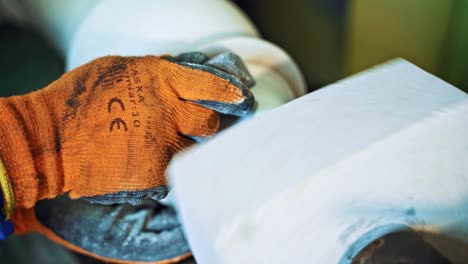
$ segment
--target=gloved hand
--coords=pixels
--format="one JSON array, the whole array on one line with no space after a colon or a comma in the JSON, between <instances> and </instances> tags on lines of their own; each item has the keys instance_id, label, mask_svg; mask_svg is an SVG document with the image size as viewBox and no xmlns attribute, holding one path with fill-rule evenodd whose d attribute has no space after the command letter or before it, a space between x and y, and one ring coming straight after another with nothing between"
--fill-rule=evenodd
<instances>
[{"instance_id":1,"label":"gloved hand","mask_svg":"<svg viewBox=\"0 0 468 264\"><path fill-rule=\"evenodd\" d=\"M33 231L41 233L56 242L65 246L70 249L103 261L107 263L153 263L164 264L177 262L190 256L190 249L186 240L174 209L151 199L145 200L142 204L136 205L126 204L103 205L80 199L73 200L65 196L60 196L53 199L39 201L34 208L26 209L17 209L13 215L16 234L27 233Z\"/></svg>"},{"instance_id":2,"label":"gloved hand","mask_svg":"<svg viewBox=\"0 0 468 264\"><path fill-rule=\"evenodd\" d=\"M4 209L12 208L15 202L17 207L12 219L19 233L38 231L74 250L100 258L135 262L120 249L109 255L107 250L118 247L123 238L114 236L113 243L95 243L98 247L89 247L89 241L98 241L108 234L127 228L129 223L121 219L141 219L145 224L127 234L126 249L143 246L142 251L149 251L154 246L154 255L141 256L142 261L177 260L188 253L188 248L178 225L172 227L163 225L162 229L147 232L148 216L127 209L130 205L110 206L91 204L86 201L63 198L40 202L47 205L29 209L38 199L51 198L68 191L72 198L83 197L90 201L105 204L129 202L134 204L141 203L145 198L162 199L166 194L164 172L168 162L175 152L193 143L192 137L197 139L210 136L218 130L219 116L214 110L224 114L244 115L253 108L253 97L247 87L253 85L253 81L239 58L232 54L222 54L210 60L202 53L191 53L174 57L107 57L96 60L68 73L45 89L28 95L0 99L0 118L5 126L0 127L0 135L3 140L0 144L0 154L8 173L11 190L2 185L3 195L10 198ZM78 235L65 226L83 226L83 219L85 225L95 220L93 232L82 232ZM176 223L176 215L165 210L165 217L153 213L153 218ZM119 211L118 216L102 225L99 220L106 219L107 212ZM51 215L42 211L53 212L58 215ZM67 224L60 225L60 218ZM172 240L167 237L172 232Z\"/></svg>"},{"instance_id":3,"label":"gloved hand","mask_svg":"<svg viewBox=\"0 0 468 264\"><path fill-rule=\"evenodd\" d=\"M21 207L30 208L39 200L67 193L71 198L94 197L94 201L105 203L139 202L146 197L161 199L166 195L164 171L174 153L194 143L190 137L208 137L215 133L219 126L219 114L213 110L228 114L244 115L252 108L254 100L252 95L242 81L233 75L207 65L185 62L185 66L155 56L137 57L108 57L98 59L67 73L44 89L25 95L0 99L0 155L7 172L14 199L7 194L4 199Z\"/></svg>"}]
</instances>

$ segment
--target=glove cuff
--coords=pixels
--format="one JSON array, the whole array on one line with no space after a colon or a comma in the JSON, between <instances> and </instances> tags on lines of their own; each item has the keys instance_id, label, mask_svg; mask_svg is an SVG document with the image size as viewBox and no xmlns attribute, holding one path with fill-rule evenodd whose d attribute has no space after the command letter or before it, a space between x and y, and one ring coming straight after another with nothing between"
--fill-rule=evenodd
<instances>
[{"instance_id":1,"label":"glove cuff","mask_svg":"<svg viewBox=\"0 0 468 264\"><path fill-rule=\"evenodd\" d=\"M14 207L33 207L37 200L46 198L50 198L57 195L58 188L62 186L62 182L56 181L52 181L57 177L57 161L60 157L55 153L44 152L49 149L46 139L51 138L56 133L48 115L44 113L45 103L39 102L33 98L26 95L6 98L0 98L0 157L2 161L2 171L0 179L0 184L5 200L5 214L9 214Z\"/></svg>"},{"instance_id":2,"label":"glove cuff","mask_svg":"<svg viewBox=\"0 0 468 264\"><path fill-rule=\"evenodd\" d=\"M0 188L2 199L3 204L1 206L1 210L7 219L8 219L11 213L12 213L15 206L15 201L12 187L5 167L1 158L0 159Z\"/></svg>"},{"instance_id":3,"label":"glove cuff","mask_svg":"<svg viewBox=\"0 0 468 264\"><path fill-rule=\"evenodd\" d=\"M0 241L4 240L13 233L14 229L12 222L7 220L12 212L14 207L14 197L12 188L5 168L1 158L0 159L0 208L1 206L0 215Z\"/></svg>"},{"instance_id":4,"label":"glove cuff","mask_svg":"<svg viewBox=\"0 0 468 264\"><path fill-rule=\"evenodd\" d=\"M0 241L4 240L13 233L14 229L12 222L8 220L4 213L0 210ZM0 206L3 207L3 200L2 193L0 193Z\"/></svg>"}]
</instances>

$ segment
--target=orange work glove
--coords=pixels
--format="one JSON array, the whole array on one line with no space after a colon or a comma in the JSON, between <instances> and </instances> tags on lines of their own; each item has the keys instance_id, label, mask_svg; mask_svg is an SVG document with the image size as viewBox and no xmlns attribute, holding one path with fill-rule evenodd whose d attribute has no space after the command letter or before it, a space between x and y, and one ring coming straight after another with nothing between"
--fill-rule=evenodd
<instances>
[{"instance_id":1,"label":"orange work glove","mask_svg":"<svg viewBox=\"0 0 468 264\"><path fill-rule=\"evenodd\" d=\"M33 207L38 200L68 193L71 198L90 197L105 204L128 202L137 203L146 198L162 199L167 193L164 173L168 163L174 153L194 143L190 137L208 137L219 129L219 115L214 109L227 114L242 115L251 110L254 102L252 94L239 78L213 67L199 64L171 62L167 59L153 56L139 57L123 57L109 56L95 60L67 73L44 89L25 95L0 99L0 156L7 175L1 180L4 199L4 209L8 215L15 206L27 208Z\"/></svg>"}]
</instances>

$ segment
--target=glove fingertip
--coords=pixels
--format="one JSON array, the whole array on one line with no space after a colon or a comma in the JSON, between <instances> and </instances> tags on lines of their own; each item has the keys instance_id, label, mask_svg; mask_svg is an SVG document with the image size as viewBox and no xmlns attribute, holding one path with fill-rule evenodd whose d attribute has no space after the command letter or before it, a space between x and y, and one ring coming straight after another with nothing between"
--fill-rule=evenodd
<instances>
[{"instance_id":1,"label":"glove fingertip","mask_svg":"<svg viewBox=\"0 0 468 264\"><path fill-rule=\"evenodd\" d=\"M255 104L255 100L253 94L247 89L241 89L243 96L243 100L239 102L229 103L216 101L204 100L198 100L194 102L202 106L216 111L223 114L239 116L244 116L248 114L254 110Z\"/></svg>"}]
</instances>

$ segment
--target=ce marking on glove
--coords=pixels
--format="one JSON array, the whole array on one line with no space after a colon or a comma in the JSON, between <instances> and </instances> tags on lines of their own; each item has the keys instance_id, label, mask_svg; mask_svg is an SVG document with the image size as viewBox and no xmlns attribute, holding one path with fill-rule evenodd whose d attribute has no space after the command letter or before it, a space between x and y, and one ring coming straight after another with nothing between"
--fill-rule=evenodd
<instances>
[{"instance_id":1,"label":"ce marking on glove","mask_svg":"<svg viewBox=\"0 0 468 264\"><path fill-rule=\"evenodd\" d=\"M113 132L115 125L117 128L117 129L121 130L121 126L123 126L124 130L124 131L128 131L128 128L126 123L122 118L118 117L111 121L110 128L109 127L110 132ZM108 113L111 113L113 104L117 104L120 107L121 111L125 111L125 106L123 102L119 98L115 97L111 99L110 99L108 103Z\"/></svg>"}]
</instances>

